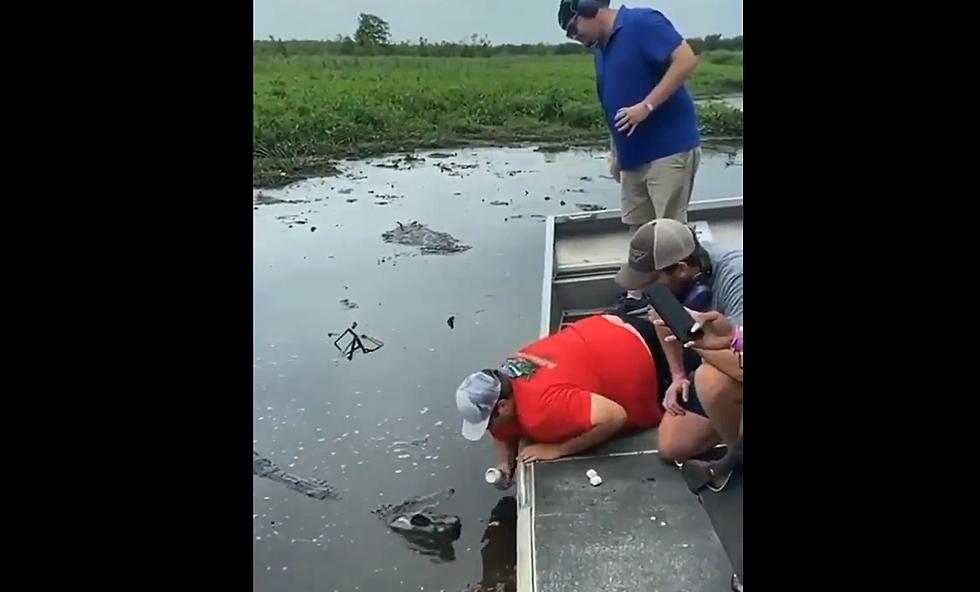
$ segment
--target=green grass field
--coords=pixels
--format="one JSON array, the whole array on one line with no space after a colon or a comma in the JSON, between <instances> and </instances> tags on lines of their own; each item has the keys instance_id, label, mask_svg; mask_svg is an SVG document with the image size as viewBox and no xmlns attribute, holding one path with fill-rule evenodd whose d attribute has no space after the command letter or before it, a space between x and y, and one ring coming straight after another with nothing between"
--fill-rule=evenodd
<instances>
[{"instance_id":1,"label":"green grass field","mask_svg":"<svg viewBox=\"0 0 980 592\"><path fill-rule=\"evenodd\" d=\"M503 143L525 141L587 143L603 139L607 133L596 97L592 57L583 55L547 56L498 56L486 58L352 57L306 55L292 56L265 55L253 57L253 185L267 185L328 168L330 159L483 141ZM698 96L742 91L741 52L716 52L704 55L688 87ZM713 105L699 108L704 136L741 136L741 113Z\"/></svg>"}]
</instances>

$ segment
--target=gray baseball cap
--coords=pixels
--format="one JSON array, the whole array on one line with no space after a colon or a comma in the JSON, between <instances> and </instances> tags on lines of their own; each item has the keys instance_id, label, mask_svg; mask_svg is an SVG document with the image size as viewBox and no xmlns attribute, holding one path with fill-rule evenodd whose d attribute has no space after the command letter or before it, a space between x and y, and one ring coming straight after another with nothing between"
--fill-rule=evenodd
<instances>
[{"instance_id":1,"label":"gray baseball cap","mask_svg":"<svg viewBox=\"0 0 980 592\"><path fill-rule=\"evenodd\" d=\"M662 218L654 220L640 227L634 234L630 242L627 265L622 266L616 277L617 283L628 290L640 289L655 279L658 271L680 262L694 253L697 245L694 236L694 231L685 224L673 219Z\"/></svg>"},{"instance_id":2,"label":"gray baseball cap","mask_svg":"<svg viewBox=\"0 0 980 592\"><path fill-rule=\"evenodd\" d=\"M498 379L480 371L466 377L457 390L456 399L458 410L463 419L462 428L462 435L467 439L473 441L479 440L487 430L493 410L501 394L501 385Z\"/></svg>"}]
</instances>

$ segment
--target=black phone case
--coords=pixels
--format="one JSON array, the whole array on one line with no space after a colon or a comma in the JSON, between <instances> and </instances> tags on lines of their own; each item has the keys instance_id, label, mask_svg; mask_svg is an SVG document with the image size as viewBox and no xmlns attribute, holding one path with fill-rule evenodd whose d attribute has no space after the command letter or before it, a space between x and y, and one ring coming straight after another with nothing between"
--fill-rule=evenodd
<instances>
[{"instance_id":1,"label":"black phone case","mask_svg":"<svg viewBox=\"0 0 980 592\"><path fill-rule=\"evenodd\" d=\"M671 331L682 343L694 338L701 332L697 331L692 332L695 322L693 318L669 289L661 284L656 284L647 290L647 294L653 308Z\"/></svg>"}]
</instances>

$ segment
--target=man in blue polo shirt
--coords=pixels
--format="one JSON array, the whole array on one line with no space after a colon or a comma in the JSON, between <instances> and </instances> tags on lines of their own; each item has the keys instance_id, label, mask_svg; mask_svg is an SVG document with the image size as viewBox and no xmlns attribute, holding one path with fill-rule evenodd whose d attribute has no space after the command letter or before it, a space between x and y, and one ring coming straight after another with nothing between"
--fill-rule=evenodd
<instances>
[{"instance_id":1,"label":"man in blue polo shirt","mask_svg":"<svg viewBox=\"0 0 980 592\"><path fill-rule=\"evenodd\" d=\"M595 64L598 93L612 137L610 168L613 177L621 183L622 221L634 230L656 218L670 218L685 222L695 176L700 160L700 135L694 102L684 83L696 67L697 59L693 51L667 18L660 12L650 8L609 8L610 0L561 0L559 22L567 36L596 49Z\"/></svg>"},{"instance_id":2,"label":"man in blue polo shirt","mask_svg":"<svg viewBox=\"0 0 980 592\"><path fill-rule=\"evenodd\" d=\"M701 155L699 126L693 100L684 83L696 66L697 56L663 13L650 8L609 8L610 0L561 0L558 19L567 36L596 49L595 64L598 95L611 133L610 173L621 185L621 219L633 232L658 217L687 222L687 211ZM642 291L629 291L620 296L619 308L630 314L641 313L649 308Z\"/></svg>"}]
</instances>

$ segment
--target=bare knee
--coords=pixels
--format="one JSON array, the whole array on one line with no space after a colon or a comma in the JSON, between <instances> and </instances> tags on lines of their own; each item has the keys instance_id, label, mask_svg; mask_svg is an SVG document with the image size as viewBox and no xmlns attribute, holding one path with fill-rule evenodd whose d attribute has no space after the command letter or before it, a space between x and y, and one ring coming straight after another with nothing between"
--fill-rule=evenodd
<instances>
[{"instance_id":1,"label":"bare knee","mask_svg":"<svg viewBox=\"0 0 980 592\"><path fill-rule=\"evenodd\" d=\"M739 395L741 391L739 383L710 364L701 364L695 372L694 378L697 395L703 405L710 406L723 399L730 399Z\"/></svg>"},{"instance_id":2,"label":"bare knee","mask_svg":"<svg viewBox=\"0 0 980 592\"><path fill-rule=\"evenodd\" d=\"M660 457L666 461L679 461L684 460L690 457L690 451L685 449L689 447L679 445L676 443L669 440L659 443L658 452Z\"/></svg>"},{"instance_id":3,"label":"bare knee","mask_svg":"<svg viewBox=\"0 0 980 592\"><path fill-rule=\"evenodd\" d=\"M702 435L697 434L690 431L681 431L668 430L661 431L658 437L658 451L659 455L663 460L670 461L680 461L685 460L700 453L705 444L701 441L705 439Z\"/></svg>"}]
</instances>

